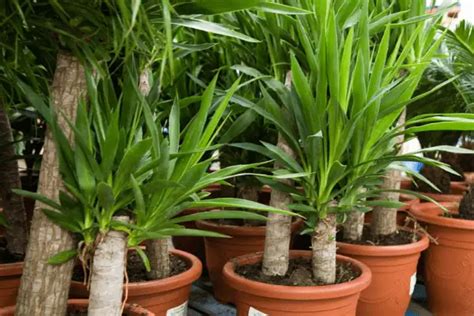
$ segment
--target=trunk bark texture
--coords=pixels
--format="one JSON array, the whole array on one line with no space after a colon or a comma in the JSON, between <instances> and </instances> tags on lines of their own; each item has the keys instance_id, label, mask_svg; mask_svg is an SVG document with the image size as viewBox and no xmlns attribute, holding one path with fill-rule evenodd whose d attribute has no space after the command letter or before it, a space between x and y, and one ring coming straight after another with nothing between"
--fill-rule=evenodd
<instances>
[{"instance_id":1,"label":"trunk bark texture","mask_svg":"<svg viewBox=\"0 0 474 316\"><path fill-rule=\"evenodd\" d=\"M371 226L371 231L373 236L389 235L397 231L397 214L398 210L395 208L390 208L378 206L374 207ZM387 172L382 185L382 189L400 189L400 185L401 179L400 171L396 170L391 170ZM389 200L398 201L400 194L396 192L383 192L380 197L384 200Z\"/></svg>"},{"instance_id":2,"label":"trunk bark texture","mask_svg":"<svg viewBox=\"0 0 474 316\"><path fill-rule=\"evenodd\" d=\"M371 232L373 236L389 235L395 233L397 230L397 209L382 207L374 207L371 227ZM401 172L397 170L388 170L381 188L386 189L399 190L401 182ZM399 201L400 194L396 192L383 192L381 195L382 200L388 200ZM401 115L397 123L399 125L405 124L406 118L406 110L404 110ZM398 136L396 142L401 146L404 141L404 134Z\"/></svg>"},{"instance_id":3,"label":"trunk bark texture","mask_svg":"<svg viewBox=\"0 0 474 316\"><path fill-rule=\"evenodd\" d=\"M262 271L266 275L272 276L276 275L284 276L287 272L289 264L289 252L291 237L291 216L281 214L269 213L266 225L266 230ZM288 204L292 203L292 198L288 193L279 191L273 189L271 193L270 206L281 209L288 209ZM294 153L285 140L279 133L277 146L290 156L295 157ZM282 183L292 186L294 181L289 180L281 180ZM275 162L275 171L283 166L278 162Z\"/></svg>"},{"instance_id":4,"label":"trunk bark texture","mask_svg":"<svg viewBox=\"0 0 474 316\"><path fill-rule=\"evenodd\" d=\"M127 249L127 234L123 232L111 230L105 235L104 239L100 242L95 250L93 261L90 292L89 299L88 316L118 316L122 315L122 301L124 277L126 263ZM125 216L118 216L113 219L123 222L128 222L129 218Z\"/></svg>"},{"instance_id":5,"label":"trunk bark texture","mask_svg":"<svg viewBox=\"0 0 474 316\"><path fill-rule=\"evenodd\" d=\"M36 203L32 222L21 284L17 300L16 311L16 316L38 316L65 315L68 295L74 262L70 261L61 265L51 265L47 263L48 259L59 252L75 248L75 243L71 234L51 222L44 214L41 209L47 207L41 203ZM59 123L69 140L73 140L73 133L63 116L74 122L75 120L78 102L86 93L86 81L83 67L76 58L60 52L57 58L57 65L52 88L52 95L53 105L58 115ZM43 158L41 167L38 191L52 200L58 200L59 190L63 189L55 146L51 133L48 131L46 135Z\"/></svg>"},{"instance_id":6,"label":"trunk bark texture","mask_svg":"<svg viewBox=\"0 0 474 316\"><path fill-rule=\"evenodd\" d=\"M335 283L336 277L336 214L328 214L326 218L319 221L316 226L312 239L312 263L313 277L324 284L331 284Z\"/></svg>"},{"instance_id":7,"label":"trunk bark texture","mask_svg":"<svg viewBox=\"0 0 474 316\"><path fill-rule=\"evenodd\" d=\"M352 211L347 214L347 218L343 225L344 229L343 230L343 239L357 241L362 239L363 230L364 226L365 218L365 213L357 211ZM366 191L366 188L361 188L360 191L362 193Z\"/></svg>"},{"instance_id":8,"label":"trunk bark texture","mask_svg":"<svg viewBox=\"0 0 474 316\"><path fill-rule=\"evenodd\" d=\"M145 242L146 246L146 252L150 262L151 270L147 274L148 278L154 280L169 277L171 268L170 265L169 251L172 246L171 238L165 238L157 240L149 240ZM150 73L148 68L145 68L140 75L139 84L139 90L144 96L148 95L151 89L149 81L149 77Z\"/></svg>"},{"instance_id":9,"label":"trunk bark texture","mask_svg":"<svg viewBox=\"0 0 474 316\"><path fill-rule=\"evenodd\" d=\"M365 216L364 212L352 211L347 214L347 218L343 225L344 229L343 230L343 238L347 240L351 240L356 241L361 239L363 231Z\"/></svg>"},{"instance_id":10,"label":"trunk bark texture","mask_svg":"<svg viewBox=\"0 0 474 316\"><path fill-rule=\"evenodd\" d=\"M170 238L162 238L164 239L152 240L146 241L146 252L148 257L150 261L151 270L147 274L148 278L153 280L162 279L169 277L171 268L170 265L169 251L170 247Z\"/></svg>"},{"instance_id":11,"label":"trunk bark texture","mask_svg":"<svg viewBox=\"0 0 474 316\"><path fill-rule=\"evenodd\" d=\"M15 151L11 127L7 111L4 105L0 104L0 195L3 205L3 213L9 224L6 229L5 236L7 243L7 249L9 253L17 257L21 260L24 256L28 238L27 223L26 213L22 197L12 193L12 189L21 189L21 184L18 165L15 155Z\"/></svg>"},{"instance_id":12,"label":"trunk bark texture","mask_svg":"<svg viewBox=\"0 0 474 316\"><path fill-rule=\"evenodd\" d=\"M257 186L250 184L244 184L239 188L237 196L240 198L252 201L258 202L258 197L259 189Z\"/></svg>"}]
</instances>

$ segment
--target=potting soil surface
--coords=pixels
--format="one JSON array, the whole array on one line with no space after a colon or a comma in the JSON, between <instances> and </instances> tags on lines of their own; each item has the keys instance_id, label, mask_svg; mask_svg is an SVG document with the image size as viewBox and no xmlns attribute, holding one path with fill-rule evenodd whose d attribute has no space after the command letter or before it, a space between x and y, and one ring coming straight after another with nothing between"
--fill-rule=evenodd
<instances>
[{"instance_id":1,"label":"potting soil surface","mask_svg":"<svg viewBox=\"0 0 474 316\"><path fill-rule=\"evenodd\" d=\"M311 261L312 260L303 258L290 259L288 271L285 276L266 276L261 271L261 263L249 265L237 266L236 269L236 273L248 279L270 284L278 285L297 286L316 286L324 284L312 278ZM336 284L350 281L356 278L360 275L360 271L354 269L350 263L338 263L336 267Z\"/></svg>"},{"instance_id":2,"label":"potting soil surface","mask_svg":"<svg viewBox=\"0 0 474 316\"><path fill-rule=\"evenodd\" d=\"M398 245L409 244L418 241L418 236L412 232L401 230L397 232L390 235L378 236L374 238L371 233L369 226L364 226L362 238L360 241L348 240L342 238L342 233L338 234L337 240L347 243L365 245L376 245L383 246Z\"/></svg>"},{"instance_id":3,"label":"potting soil surface","mask_svg":"<svg viewBox=\"0 0 474 316\"><path fill-rule=\"evenodd\" d=\"M127 267L127 271L129 282L139 282L148 281L146 268L142 260L138 254L133 251L128 252ZM186 262L182 260L178 257L170 254L170 268L171 266L170 276L177 275L185 271L189 268ZM83 282L84 278L84 273L81 266L77 266L74 270L73 279L75 281Z\"/></svg>"},{"instance_id":4,"label":"potting soil surface","mask_svg":"<svg viewBox=\"0 0 474 316\"><path fill-rule=\"evenodd\" d=\"M451 191L451 180L448 173L440 168L429 166L425 166L420 173L424 176L436 186L440 189L442 194L449 194ZM429 185L422 181L416 181L416 186L414 183L412 189L416 191L434 193L440 193Z\"/></svg>"},{"instance_id":5,"label":"potting soil surface","mask_svg":"<svg viewBox=\"0 0 474 316\"><path fill-rule=\"evenodd\" d=\"M4 238L0 238L0 264L4 264L11 263L19 262L23 261L23 258L19 256L17 256L10 254L6 247L6 242Z\"/></svg>"}]
</instances>

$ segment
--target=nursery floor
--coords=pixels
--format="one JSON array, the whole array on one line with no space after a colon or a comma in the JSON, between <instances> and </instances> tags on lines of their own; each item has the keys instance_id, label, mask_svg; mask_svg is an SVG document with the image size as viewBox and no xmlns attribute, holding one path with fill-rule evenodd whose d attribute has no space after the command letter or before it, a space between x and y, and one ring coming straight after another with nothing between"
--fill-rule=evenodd
<instances>
[{"instance_id":1,"label":"nursery floor","mask_svg":"<svg viewBox=\"0 0 474 316\"><path fill-rule=\"evenodd\" d=\"M207 278L203 277L193 285L191 296L189 301L188 316L201 316L208 315L212 316L217 315L228 316L232 316L236 315L236 310L234 306L230 305L222 304L215 300L212 294L212 288L211 284ZM417 283L414 293L412 297L412 301L406 314L406 316L433 316L426 308L426 294L424 286Z\"/></svg>"}]
</instances>

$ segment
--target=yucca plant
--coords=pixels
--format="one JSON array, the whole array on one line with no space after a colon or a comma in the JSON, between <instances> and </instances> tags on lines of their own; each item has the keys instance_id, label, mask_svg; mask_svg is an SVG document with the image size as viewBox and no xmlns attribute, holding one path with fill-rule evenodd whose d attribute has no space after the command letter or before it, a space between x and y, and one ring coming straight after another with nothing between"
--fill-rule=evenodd
<instances>
[{"instance_id":1,"label":"yucca plant","mask_svg":"<svg viewBox=\"0 0 474 316\"><path fill-rule=\"evenodd\" d=\"M109 79L98 82L89 74L89 104L82 102L79 107L75 124L71 124L75 137L75 147L69 144L46 105L38 102L39 98L32 90L28 92L52 128L60 155L61 174L67 191L61 192L58 203L38 194L21 191L16 192L42 201L50 208L43 211L56 224L80 236L82 242L79 250L73 249L58 254L50 259L50 264L59 264L78 256L85 265L99 261L95 251L114 252L107 248L108 234L112 231L126 232L128 236L128 247L133 247L140 253L153 279L167 277L170 269L169 256L166 242L147 243L148 259L139 246L143 242L149 240L162 240L167 237L177 235L223 237L219 234L183 228L181 223L193 220L227 218L265 220L264 216L252 212L236 211L232 209L248 209L279 212L277 209L253 202L233 198L205 199L206 195L200 191L211 184L233 177L259 164L229 166L211 174L206 173L213 159L203 159L205 152L216 148L215 141L225 119L225 110L232 96L239 86L239 80L232 86L223 98L214 99L216 76L203 94L199 113L186 127L180 128L179 101L174 104L168 116L161 112L155 112L157 102L146 98L138 90L138 72L127 72L127 76L122 84L122 94L114 96ZM100 308L94 302L93 293L107 293L99 279L100 273L92 268L90 311ZM215 212L203 212L193 215L179 217L179 213L186 208L202 206L231 209ZM130 217L130 221L121 222L115 219L118 215ZM117 293L116 304L112 311L120 307L121 293ZM116 266L123 266L123 257L118 254ZM111 287L121 289L121 276L116 276L120 283Z\"/></svg>"},{"instance_id":2,"label":"yucca plant","mask_svg":"<svg viewBox=\"0 0 474 316\"><path fill-rule=\"evenodd\" d=\"M295 203L289 205L290 209L300 212L307 217L307 233L312 234L313 278L325 284L335 283L336 277L336 227L338 218L350 217L359 234L362 213L350 213L355 210L359 212L375 205L398 206L398 201L364 201L380 191L375 187L380 184L380 177L392 161L418 159L413 156L398 156L394 146L399 135L434 129L449 128L464 130L472 128L472 117L460 115L432 116L421 116L405 123L406 130L396 126L396 122L406 106L413 100L412 95L423 72L438 48L442 39L434 39L436 29L432 28L427 16L404 16L407 12L392 13L392 5L382 11L369 7L369 1L338 2L324 1L323 4L307 3L303 8L313 11L315 15L302 17L296 21L299 36L304 45L305 57L291 56L292 88L290 92L282 87L273 95L263 90L264 98L254 109L274 124L296 157L271 144L260 147L243 144L238 146L255 149L279 161L283 167L277 174L286 173L303 189L299 190L281 183L274 183L275 188L292 194ZM377 22L389 20L394 23L383 26ZM349 17L357 12L358 19L353 21ZM426 163L440 165L435 161L427 159ZM306 66L307 73L302 69L302 64ZM287 253L279 256L288 258ZM420 13L421 4L416 7Z\"/></svg>"}]
</instances>

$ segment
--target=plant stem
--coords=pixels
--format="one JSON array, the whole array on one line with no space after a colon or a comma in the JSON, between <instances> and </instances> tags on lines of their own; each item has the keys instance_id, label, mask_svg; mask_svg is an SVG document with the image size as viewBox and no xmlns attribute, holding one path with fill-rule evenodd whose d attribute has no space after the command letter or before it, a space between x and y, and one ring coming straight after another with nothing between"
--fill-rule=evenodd
<instances>
[{"instance_id":1,"label":"plant stem","mask_svg":"<svg viewBox=\"0 0 474 316\"><path fill-rule=\"evenodd\" d=\"M50 221L42 211L47 205L37 202L35 206L19 292L16 307L16 315L22 316L39 315L62 315L66 314L67 301L74 262L72 260L60 265L48 265L48 259L59 252L75 248L75 243L71 234ZM57 55L57 65L52 87L52 100L56 112L61 113L58 117L59 125L69 140L73 140L73 133L65 117L74 123L76 115L78 102L85 94L87 88L84 70L78 59L62 52ZM38 188L39 193L57 202L60 189L64 190L59 169L58 157L56 153L56 147L50 131L46 134Z\"/></svg>"},{"instance_id":2,"label":"plant stem","mask_svg":"<svg viewBox=\"0 0 474 316\"><path fill-rule=\"evenodd\" d=\"M146 241L146 252L148 257L150 261L151 269L147 274L148 278L153 280L166 278L170 276L170 268L169 247L170 245L169 238L162 238L164 239L152 240Z\"/></svg>"},{"instance_id":3,"label":"plant stem","mask_svg":"<svg viewBox=\"0 0 474 316\"><path fill-rule=\"evenodd\" d=\"M363 212L356 211L352 211L347 213L347 217L343 225L344 229L343 230L343 239L348 240L356 241L361 239L363 231L365 216Z\"/></svg>"},{"instance_id":4,"label":"plant stem","mask_svg":"<svg viewBox=\"0 0 474 316\"><path fill-rule=\"evenodd\" d=\"M374 207L371 227L371 232L374 237L393 234L397 231L397 209L382 207ZM399 190L401 182L401 172L397 170L387 170L387 172L382 185L382 189ZM382 200L386 200L399 201L400 195L398 192L384 192L380 195ZM400 116L397 125L403 125L406 120L406 108ZM396 142L401 146L404 140L404 136L403 134L397 137Z\"/></svg>"},{"instance_id":5,"label":"plant stem","mask_svg":"<svg viewBox=\"0 0 474 316\"><path fill-rule=\"evenodd\" d=\"M291 237L291 216L273 213L269 213L266 225L266 230L262 270L265 275L285 275L288 269L289 263L289 252ZM287 193L273 189L271 193L270 206L280 209L287 209L292 200L291 196ZM294 153L282 135L279 133L277 146L283 150L289 155L294 157ZM289 180L281 180L282 183L292 186L294 181ZM278 160L275 164L275 171L282 167Z\"/></svg>"},{"instance_id":6,"label":"plant stem","mask_svg":"<svg viewBox=\"0 0 474 316\"><path fill-rule=\"evenodd\" d=\"M344 229L343 230L343 239L348 240L357 241L362 239L363 230L364 226L365 218L365 213L358 211L352 211L347 214L347 217L343 225ZM364 188L360 188L359 192L362 193L367 190Z\"/></svg>"},{"instance_id":7,"label":"plant stem","mask_svg":"<svg viewBox=\"0 0 474 316\"><path fill-rule=\"evenodd\" d=\"M378 206L373 209L373 213L371 227L371 232L374 237L393 234L397 231L397 214L398 210L395 208L390 208ZM382 185L382 189L399 189L401 180L400 177L400 171L396 170L389 170L384 178L384 181ZM381 199L386 200L398 201L400 193L396 192L383 192L381 195Z\"/></svg>"},{"instance_id":8,"label":"plant stem","mask_svg":"<svg viewBox=\"0 0 474 316\"><path fill-rule=\"evenodd\" d=\"M127 247L127 235L125 232L110 230L98 245L95 251L93 260L88 312L88 316L102 316L106 315L115 316L120 316L121 314L124 275L126 263ZM113 220L124 222L128 222L129 218L125 216L116 216Z\"/></svg>"},{"instance_id":9,"label":"plant stem","mask_svg":"<svg viewBox=\"0 0 474 316\"><path fill-rule=\"evenodd\" d=\"M4 216L9 224L6 229L5 236L7 243L7 249L9 253L22 259L25 253L28 238L27 221L26 213L23 200L21 196L12 193L12 189L21 189L21 184L18 163L15 157L15 151L11 127L7 112L4 105L0 104L0 139L1 143L0 158L0 197L3 203Z\"/></svg>"},{"instance_id":10,"label":"plant stem","mask_svg":"<svg viewBox=\"0 0 474 316\"><path fill-rule=\"evenodd\" d=\"M336 277L336 214L328 214L325 219L320 219L315 228L312 238L312 263L313 277L324 284L331 284L335 283Z\"/></svg>"}]
</instances>

